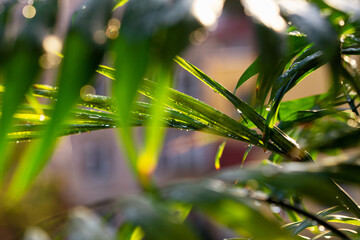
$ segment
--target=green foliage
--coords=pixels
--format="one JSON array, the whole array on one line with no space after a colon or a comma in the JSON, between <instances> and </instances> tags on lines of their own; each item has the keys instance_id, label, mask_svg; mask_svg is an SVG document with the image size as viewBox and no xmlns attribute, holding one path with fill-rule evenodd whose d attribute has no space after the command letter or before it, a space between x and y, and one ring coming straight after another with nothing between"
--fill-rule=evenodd
<instances>
[{"instance_id":1,"label":"green foliage","mask_svg":"<svg viewBox=\"0 0 360 240\"><path fill-rule=\"evenodd\" d=\"M256 7L251 0L241 2L247 14L255 21L258 38L259 56L238 79L233 93L195 66L179 56L188 44L190 34L202 25L191 9L195 1L88 0L73 14L61 52L48 52L45 41L52 36L58 13L57 0L34 0L35 16L29 18L16 36L11 36L13 7L22 4L15 1L0 2L0 75L1 87L0 156L1 208L6 212L22 199L49 160L59 136L117 127L123 141L129 167L143 190L138 195L121 199L113 199L103 204L122 217L122 221L111 236L98 216L84 209L53 227L39 224L54 238L85 239L102 236L106 239L206 239L201 230L191 220L192 214L199 214L217 226L228 228L236 239L360 239L360 210L358 205L342 187L343 184L359 185L360 127L359 105L360 81L358 58L360 51L360 6L347 1L312 0L284 1L258 0ZM253 145L269 151L273 154L258 166L227 169L200 180L174 183L163 187L157 186L153 178L167 127L203 132L248 143L250 147L243 156L244 162ZM243 116L239 121L193 97L172 88L175 63L227 100ZM329 92L283 102L284 96L291 90L296 90L304 79L319 68L329 68ZM83 88L98 74L111 78L111 97L82 93ZM61 60L52 86L41 84L42 66L41 59L49 53ZM249 103L236 96L235 92L247 81L257 75L254 92L256 99L255 103ZM11 142L33 140L17 162L11 162L9 156L13 154ZM133 127L145 126L144 144L135 143ZM308 198L326 209L317 213L307 209ZM216 168L220 168L221 155L225 145L225 141L220 146L215 160ZM120 8L125 11L121 21L110 16ZM115 27L117 35L105 35L106 27ZM335 156L317 159L318 154ZM102 65L105 55L108 66ZM62 226L66 220L68 227Z\"/></svg>"}]
</instances>

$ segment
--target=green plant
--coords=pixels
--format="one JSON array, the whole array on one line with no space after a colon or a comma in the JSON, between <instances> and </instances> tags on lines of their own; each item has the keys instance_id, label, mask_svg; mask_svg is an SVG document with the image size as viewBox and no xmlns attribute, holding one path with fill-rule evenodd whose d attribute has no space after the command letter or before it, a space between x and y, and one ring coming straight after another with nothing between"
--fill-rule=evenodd
<instances>
[{"instance_id":1,"label":"green plant","mask_svg":"<svg viewBox=\"0 0 360 240\"><path fill-rule=\"evenodd\" d=\"M1 204L7 209L22 197L48 160L58 136L117 127L123 140L129 167L143 189L142 193L134 198L111 201L105 204L122 213L124 220L113 239L202 239L201 233L186 219L190 212L198 212L233 231L234 236L259 239L309 239L301 234L307 228L312 239L359 239L360 211L358 205L338 183L359 184L359 119L358 107L360 84L356 55L360 53L359 6L352 5L349 1L241 1L247 13L255 20L260 52L258 59L240 77L235 90L251 77L258 74L256 86L256 100L254 104L245 102L190 63L178 56L187 45L188 37L200 24L190 12L193 1L147 1L133 0L127 3L120 30L114 26L120 36L106 40L105 31L113 10L123 6L128 1L88 0L75 14L64 41L63 51L54 53L46 47L57 16L56 0L33 1L37 14L27 21L26 25L17 36L10 36L14 41L4 37L9 25L9 12L18 1L5 1L2 5L0 24L0 46L1 58L0 75L2 86L0 133L0 179L3 187ZM270 159L257 167L223 170L208 178L199 181L181 182L160 188L152 180L163 141L165 126L209 133L245 142L272 152ZM241 113L242 119L236 120L192 97L171 88L175 62L226 99ZM326 65L331 73L329 92L318 95L289 101L282 101L285 94L313 71ZM42 69L37 62L44 57L62 59L58 71L56 87L37 83ZM96 72L112 79L112 97L80 93L82 88L90 82ZM13 164L8 162L12 141L39 139L30 144L12 173ZM144 148L139 150L131 132L133 126L145 126ZM325 207L323 211L315 213L306 210L303 199L313 199ZM100 65L106 51L113 51L112 67ZM334 157L313 163L318 153L335 153ZM264 206L270 206L278 220L262 213ZM347 154L346 148L353 148L356 154ZM340 228L332 223L338 223L352 230ZM265 12L259 4L269 4ZM139 101L139 95L145 96L144 101ZM302 143L301 147L294 139Z\"/></svg>"}]
</instances>

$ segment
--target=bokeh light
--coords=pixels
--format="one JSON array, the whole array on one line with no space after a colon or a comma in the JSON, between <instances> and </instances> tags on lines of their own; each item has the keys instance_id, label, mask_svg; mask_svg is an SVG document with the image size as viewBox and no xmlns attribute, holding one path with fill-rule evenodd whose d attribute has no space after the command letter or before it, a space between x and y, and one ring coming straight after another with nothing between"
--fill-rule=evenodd
<instances>
[{"instance_id":1,"label":"bokeh light","mask_svg":"<svg viewBox=\"0 0 360 240\"><path fill-rule=\"evenodd\" d=\"M26 7L25 5L22 11L22 13L24 17L29 19L33 18L36 14L36 10L34 6L30 5L26 5Z\"/></svg>"}]
</instances>

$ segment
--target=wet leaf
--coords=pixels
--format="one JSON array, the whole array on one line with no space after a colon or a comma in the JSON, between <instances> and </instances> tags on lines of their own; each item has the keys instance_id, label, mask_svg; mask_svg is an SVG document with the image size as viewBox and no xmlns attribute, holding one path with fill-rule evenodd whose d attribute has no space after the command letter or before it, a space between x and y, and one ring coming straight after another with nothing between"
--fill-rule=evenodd
<instances>
[{"instance_id":1,"label":"wet leaf","mask_svg":"<svg viewBox=\"0 0 360 240\"><path fill-rule=\"evenodd\" d=\"M82 86L86 85L91 79L104 54L105 46L96 42L93 38L95 31L104 28L110 15L112 7L112 1L108 0L99 2L91 0L84 3L80 10L74 13L74 19L71 24L65 41L63 50L64 58L60 67L59 78L58 84L59 88L57 95L58 99L54 105L53 111L51 115L51 119L40 142L34 144L24 156L14 175L9 191L9 197L10 201L17 200L24 192L44 166L48 160L56 142L56 138L76 101L79 97L79 93ZM91 24L89 24L89 16L91 20Z\"/></svg>"},{"instance_id":2,"label":"wet leaf","mask_svg":"<svg viewBox=\"0 0 360 240\"><path fill-rule=\"evenodd\" d=\"M12 117L15 113L18 107L25 98L25 96L32 84L36 81L41 69L38 63L39 58L43 53L42 42L46 36L46 34L50 34L50 28L54 25L57 12L57 0L48 0L46 1L35 1L34 6L40 14L34 16L26 25L16 38L15 42L10 51L6 64L5 79L4 84L5 90L2 97L2 112L0 126L0 182L2 181L5 168L6 170L7 146L6 137L8 132L11 131Z\"/></svg>"},{"instance_id":3,"label":"wet leaf","mask_svg":"<svg viewBox=\"0 0 360 240\"><path fill-rule=\"evenodd\" d=\"M195 183L181 183L168 187L163 191L164 196L173 200L186 203L193 205L193 209L199 211L213 219L215 221L236 231L240 235L248 237L254 237L257 239L291 239L291 237L284 233L276 223L267 219L264 215L260 214L246 198L236 197L236 193L233 195L227 191L226 185L219 181L215 180L207 180ZM258 226L262 226L262 231L258 231Z\"/></svg>"},{"instance_id":4,"label":"wet leaf","mask_svg":"<svg viewBox=\"0 0 360 240\"><path fill-rule=\"evenodd\" d=\"M200 70L180 57L176 57L175 61L186 70L202 81L229 101L233 104L235 108L240 110L244 116L254 123L260 130L264 130L265 126L265 119L259 114L248 104L240 99L230 92L217 82L212 79L205 74ZM275 127L271 130L272 134L271 139L281 148L286 151L300 150L299 151L300 156L288 156L288 158L292 158L300 160L308 160L312 158L297 144L289 137L279 129ZM267 141L264 145L268 144Z\"/></svg>"}]
</instances>

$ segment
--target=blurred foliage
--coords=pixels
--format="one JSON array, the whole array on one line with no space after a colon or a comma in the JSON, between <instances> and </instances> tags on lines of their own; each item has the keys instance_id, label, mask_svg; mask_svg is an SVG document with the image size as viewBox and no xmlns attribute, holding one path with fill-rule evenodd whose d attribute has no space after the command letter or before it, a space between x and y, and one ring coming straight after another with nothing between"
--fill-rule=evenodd
<instances>
[{"instance_id":1,"label":"blurred foliage","mask_svg":"<svg viewBox=\"0 0 360 240\"><path fill-rule=\"evenodd\" d=\"M360 239L360 210L358 205L343 188L342 184L359 185L360 161L360 119L359 112L360 76L358 64L360 51L360 0L313 0L307 1L257 0L227 1L225 6L244 10L256 27L259 56L240 77L233 93L198 68L179 56L189 44L189 36L200 28L211 28L221 12L224 1L179 0L175 1L157 0L102 0L87 0L74 12L64 39L56 35L55 28L58 17L58 2L54 0L36 0L26 2L6 0L0 2L0 85L1 105L0 136L1 230L2 238L45 239L210 239L209 229L203 229L194 218L199 215L219 231L226 229L233 239ZM51 217L52 209L63 204L54 200L46 203L41 218L50 217L42 222L30 206L43 205L32 184L48 162L60 136L110 128L117 128L123 141L129 167L142 189L141 193L121 199L111 199L88 208L78 207L66 214ZM167 127L203 132L248 143L250 147L243 157L244 162L253 145L273 153L258 166L219 170L216 174L201 180L172 183L164 187L157 186L153 178ZM239 121L232 118L201 101L172 88L175 64L177 64L230 102L242 117ZM286 93L300 85L303 79L319 68L326 68L330 72L328 92L289 101L282 101ZM111 96L94 95L84 90L98 74L111 78ZM256 99L254 103L245 102L234 94L252 76L257 76L254 92ZM145 135L142 144L135 142L133 127L137 126L145 126ZM316 202L325 209L317 213L307 209L306 199ZM21 154L12 142L32 140ZM49 85L42 84L43 76L49 69L54 70L55 79L48 79ZM217 169L221 166L221 154L225 146L225 142L220 145L215 162ZM319 154L326 157L317 160ZM105 61L110 66L100 65Z\"/></svg>"}]
</instances>

